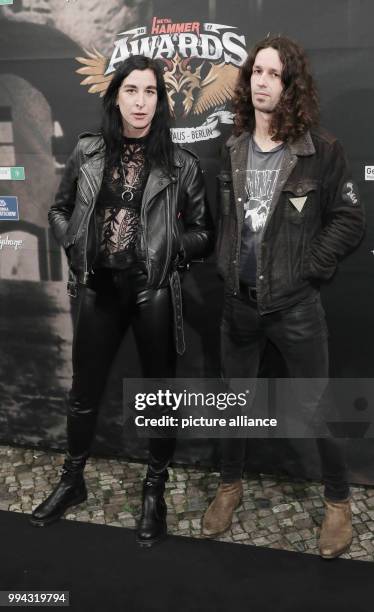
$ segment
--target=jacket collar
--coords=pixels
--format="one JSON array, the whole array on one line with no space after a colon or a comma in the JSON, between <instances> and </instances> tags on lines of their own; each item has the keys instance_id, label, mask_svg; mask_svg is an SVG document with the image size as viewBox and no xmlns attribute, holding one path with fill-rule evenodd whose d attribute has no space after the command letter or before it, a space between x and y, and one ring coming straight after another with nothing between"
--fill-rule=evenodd
<instances>
[{"instance_id":1,"label":"jacket collar","mask_svg":"<svg viewBox=\"0 0 374 612\"><path fill-rule=\"evenodd\" d=\"M300 138L293 142L288 144L291 154L294 154L298 156L309 156L315 154L316 150L309 131L305 132Z\"/></svg>"},{"instance_id":2,"label":"jacket collar","mask_svg":"<svg viewBox=\"0 0 374 612\"><path fill-rule=\"evenodd\" d=\"M230 149L248 142L250 137L250 133L248 132L242 132L239 136L231 135L229 139L227 140L226 145Z\"/></svg>"},{"instance_id":3,"label":"jacket collar","mask_svg":"<svg viewBox=\"0 0 374 612\"><path fill-rule=\"evenodd\" d=\"M287 145L292 155L303 156L307 156L315 154L315 149L310 132L308 131L298 139L291 143L288 143ZM250 132L243 132L238 136L233 135L227 140L226 146L231 149L235 147L242 146L248 143L250 136Z\"/></svg>"},{"instance_id":4,"label":"jacket collar","mask_svg":"<svg viewBox=\"0 0 374 612\"><path fill-rule=\"evenodd\" d=\"M89 157L105 149L105 146L103 138L100 133L95 133L85 132L79 135L79 139L83 140L83 146L84 154ZM87 142L84 141L87 137Z\"/></svg>"},{"instance_id":5,"label":"jacket collar","mask_svg":"<svg viewBox=\"0 0 374 612\"><path fill-rule=\"evenodd\" d=\"M85 166L89 174L97 193L99 191L104 170L104 164L105 144L101 134L85 134L82 136L90 136L91 140L85 144L84 152L87 158ZM176 181L175 176L167 176L160 167L154 164L151 168L148 177L144 190L143 197L143 202L146 204L167 187L171 183ZM178 155L178 149L174 149L174 166L183 166L183 161L182 154Z\"/></svg>"}]
</instances>

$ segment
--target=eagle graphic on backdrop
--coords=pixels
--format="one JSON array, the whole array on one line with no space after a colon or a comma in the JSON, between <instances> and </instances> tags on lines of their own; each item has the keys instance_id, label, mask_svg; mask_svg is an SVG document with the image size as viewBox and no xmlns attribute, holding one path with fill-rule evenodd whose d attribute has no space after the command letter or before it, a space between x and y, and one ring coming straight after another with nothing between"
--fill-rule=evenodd
<instances>
[{"instance_id":1,"label":"eagle graphic on backdrop","mask_svg":"<svg viewBox=\"0 0 374 612\"><path fill-rule=\"evenodd\" d=\"M182 95L183 116L200 114L229 100L233 95L239 69L231 64L223 62L216 64L204 59L198 66L193 69L190 62L196 58L181 58L177 53L173 59L163 59L164 65L164 77L167 89L170 111L175 117L175 97L177 93ZM102 98L112 78L111 74L105 76L108 63L108 59L94 48L91 52L85 49L86 57L77 57L76 59L82 66L75 71L85 77L80 84L84 86L89 86L88 93L98 93ZM206 76L202 76L203 68L206 72Z\"/></svg>"}]
</instances>

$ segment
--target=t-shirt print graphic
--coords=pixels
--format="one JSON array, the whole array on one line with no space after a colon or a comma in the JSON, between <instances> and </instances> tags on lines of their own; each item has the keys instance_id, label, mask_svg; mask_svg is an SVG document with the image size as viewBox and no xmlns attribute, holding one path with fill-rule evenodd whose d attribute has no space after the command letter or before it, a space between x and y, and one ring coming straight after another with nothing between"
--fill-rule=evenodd
<instances>
[{"instance_id":1,"label":"t-shirt print graphic","mask_svg":"<svg viewBox=\"0 0 374 612\"><path fill-rule=\"evenodd\" d=\"M272 170L254 170L247 170L247 177L245 189L247 199L244 205L245 215L245 222L251 231L256 233L263 229L268 215L271 203L278 177L280 169Z\"/></svg>"}]
</instances>

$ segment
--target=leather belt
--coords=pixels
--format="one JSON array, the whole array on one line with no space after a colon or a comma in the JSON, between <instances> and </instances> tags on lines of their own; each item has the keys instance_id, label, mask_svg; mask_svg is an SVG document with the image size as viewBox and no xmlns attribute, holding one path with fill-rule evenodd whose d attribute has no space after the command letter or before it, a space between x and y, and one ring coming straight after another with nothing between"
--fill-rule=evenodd
<instances>
[{"instance_id":1,"label":"leather belt","mask_svg":"<svg viewBox=\"0 0 374 612\"><path fill-rule=\"evenodd\" d=\"M177 270L175 270L170 274L169 285L170 283L171 296L173 308L174 332L175 345L177 354L182 355L185 351L185 344L183 320L182 294L181 287L180 276Z\"/></svg>"}]
</instances>

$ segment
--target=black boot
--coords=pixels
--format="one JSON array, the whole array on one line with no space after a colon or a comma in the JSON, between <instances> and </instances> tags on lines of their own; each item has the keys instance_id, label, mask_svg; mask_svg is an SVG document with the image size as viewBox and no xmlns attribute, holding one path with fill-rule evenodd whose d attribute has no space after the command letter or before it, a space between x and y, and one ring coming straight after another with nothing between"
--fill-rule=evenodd
<instances>
[{"instance_id":1,"label":"black boot","mask_svg":"<svg viewBox=\"0 0 374 612\"><path fill-rule=\"evenodd\" d=\"M149 547L164 538L167 532L167 525L166 521L167 509L166 504L164 499L165 483L168 479L168 473L167 468L160 472L155 471L149 466L143 486L142 512L137 531L137 542L144 547Z\"/></svg>"},{"instance_id":2,"label":"black boot","mask_svg":"<svg viewBox=\"0 0 374 612\"><path fill-rule=\"evenodd\" d=\"M83 476L83 472L88 454L76 457L71 457L68 452L62 470L62 475L59 483L45 501L40 504L33 512L29 520L32 525L43 527L48 525L56 521L63 516L65 512L69 507L77 505L83 502L87 499L87 492Z\"/></svg>"}]
</instances>

